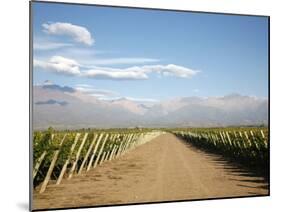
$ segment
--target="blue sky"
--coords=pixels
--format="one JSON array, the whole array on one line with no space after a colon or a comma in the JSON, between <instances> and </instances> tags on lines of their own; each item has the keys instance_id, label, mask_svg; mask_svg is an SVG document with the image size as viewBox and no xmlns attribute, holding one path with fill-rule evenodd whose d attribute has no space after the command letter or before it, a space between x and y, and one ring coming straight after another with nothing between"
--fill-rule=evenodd
<instances>
[{"instance_id":1,"label":"blue sky","mask_svg":"<svg viewBox=\"0 0 281 212\"><path fill-rule=\"evenodd\" d=\"M117 94L112 96L153 99L159 100L185 96L221 96L233 93L262 97L267 97L268 91L268 28L267 18L263 17L237 16L151 10L118 8L60 4L34 2L33 6L34 52L34 84L41 84L46 80L50 80L56 84L80 88L111 91Z\"/></svg>"}]
</instances>

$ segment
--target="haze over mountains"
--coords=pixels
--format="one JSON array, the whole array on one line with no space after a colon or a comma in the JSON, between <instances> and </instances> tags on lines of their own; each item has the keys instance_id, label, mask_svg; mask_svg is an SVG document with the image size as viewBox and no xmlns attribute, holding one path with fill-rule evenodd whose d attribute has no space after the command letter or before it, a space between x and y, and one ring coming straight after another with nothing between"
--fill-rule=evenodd
<instances>
[{"instance_id":1,"label":"haze over mountains","mask_svg":"<svg viewBox=\"0 0 281 212\"><path fill-rule=\"evenodd\" d=\"M93 128L138 127L206 127L236 125L252 125L267 124L268 120L268 100L264 98L260 98L248 96L244 96L237 94L233 94L221 97L181 97L163 101L156 102L148 101L140 101L128 98L119 98L108 100L98 98L98 95L94 96L89 95L85 92L71 87L57 85L47 81L41 85L35 85L33 88L33 123L34 129L45 129L51 126L58 129Z\"/></svg>"}]
</instances>

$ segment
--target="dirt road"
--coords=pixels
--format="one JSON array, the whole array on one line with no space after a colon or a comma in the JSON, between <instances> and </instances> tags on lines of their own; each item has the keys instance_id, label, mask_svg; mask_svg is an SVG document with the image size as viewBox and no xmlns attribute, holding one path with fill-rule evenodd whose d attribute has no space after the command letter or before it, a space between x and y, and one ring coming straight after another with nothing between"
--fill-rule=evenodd
<instances>
[{"instance_id":1,"label":"dirt road","mask_svg":"<svg viewBox=\"0 0 281 212\"><path fill-rule=\"evenodd\" d=\"M89 206L111 204L117 204L158 201L177 200L184 200L219 197L248 196L263 194L268 194L267 186L261 178L257 177L228 163L218 156L206 153L192 147L171 134L164 134L113 161L107 162L83 175L74 177L70 180L63 180L61 185L57 186L53 185L49 185L43 194L34 193L34 209L70 207Z\"/></svg>"}]
</instances>

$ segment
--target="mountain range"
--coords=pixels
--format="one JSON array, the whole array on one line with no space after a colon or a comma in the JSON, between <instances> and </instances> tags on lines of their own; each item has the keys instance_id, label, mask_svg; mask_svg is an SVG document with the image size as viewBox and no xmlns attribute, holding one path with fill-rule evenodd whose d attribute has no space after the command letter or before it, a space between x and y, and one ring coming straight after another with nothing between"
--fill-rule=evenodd
<instances>
[{"instance_id":1,"label":"mountain range","mask_svg":"<svg viewBox=\"0 0 281 212\"><path fill-rule=\"evenodd\" d=\"M135 101L129 98L120 98L108 100L104 100L94 96L89 95L71 87L58 85L47 82L41 85L33 85L33 126L35 130L45 129L51 126L58 129L100 128L146 127L208 127L238 125L259 125L268 123L268 99L236 94L231 94L226 96L212 97L179 97L168 100L156 102L147 102Z\"/></svg>"}]
</instances>

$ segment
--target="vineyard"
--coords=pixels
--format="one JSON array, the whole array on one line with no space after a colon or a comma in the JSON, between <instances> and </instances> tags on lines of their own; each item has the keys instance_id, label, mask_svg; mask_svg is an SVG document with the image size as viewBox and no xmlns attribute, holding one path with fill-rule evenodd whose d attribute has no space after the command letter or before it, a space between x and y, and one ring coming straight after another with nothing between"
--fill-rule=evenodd
<instances>
[{"instance_id":1,"label":"vineyard","mask_svg":"<svg viewBox=\"0 0 281 212\"><path fill-rule=\"evenodd\" d=\"M48 131L38 131L34 132L33 141L33 183L34 189L40 193L44 192L49 184L54 184L59 185L63 179L70 179L75 176L83 174L107 161L110 161L123 155L133 149L165 133L170 133L200 149L218 154L251 168L259 169L262 174L266 177L269 165L268 132L267 128L216 128L164 129L126 129L96 130L56 131L50 128Z\"/></svg>"},{"instance_id":2,"label":"vineyard","mask_svg":"<svg viewBox=\"0 0 281 212\"><path fill-rule=\"evenodd\" d=\"M48 131L42 132L35 132L33 138L33 173L32 173L34 189L38 189L39 193L43 193L49 183L54 183L58 186L64 178L69 179L76 175L80 175L84 172L87 172L91 169L95 168L106 161L109 161L119 157L138 146L147 142L161 134L161 132L150 130L97 130L93 131L89 130L77 131L69 131L57 132L50 128Z\"/></svg>"},{"instance_id":3,"label":"vineyard","mask_svg":"<svg viewBox=\"0 0 281 212\"><path fill-rule=\"evenodd\" d=\"M214 152L231 159L236 162L238 162L248 168L259 171L263 175L267 178L269 166L269 157L268 132L267 128L214 128L212 129L183 129L171 130L171 133L175 134L175 135L198 148L206 150L210 152Z\"/></svg>"}]
</instances>

